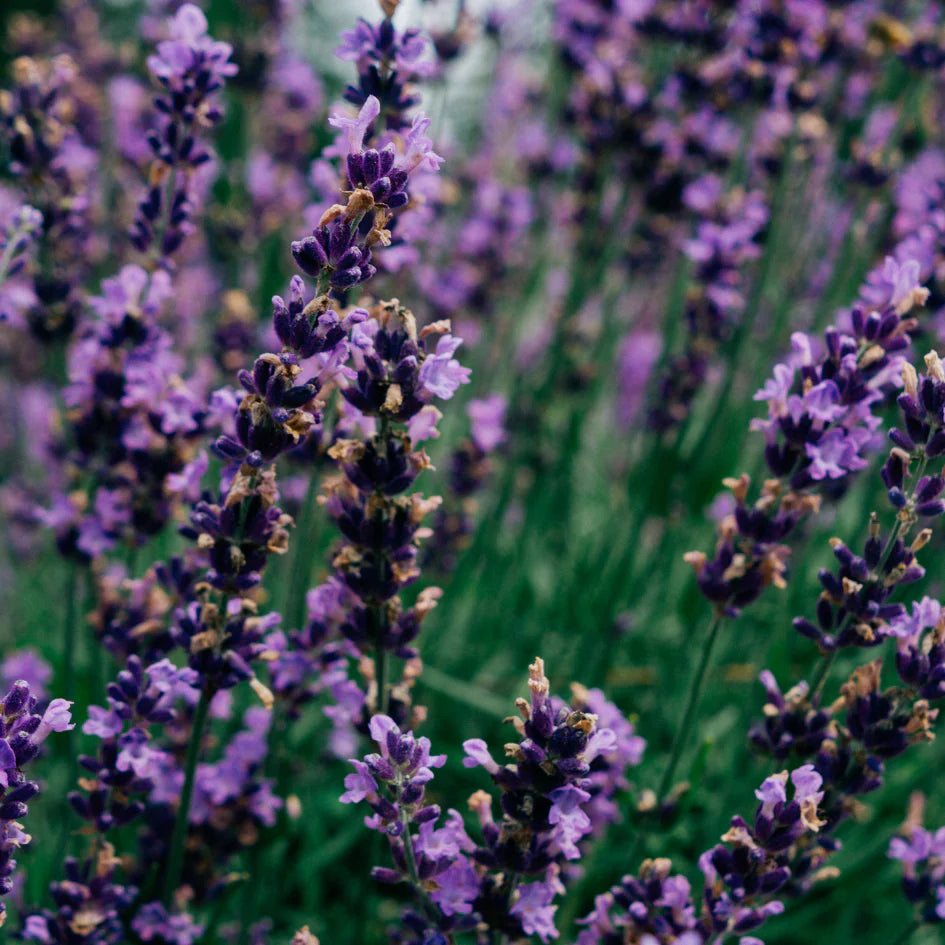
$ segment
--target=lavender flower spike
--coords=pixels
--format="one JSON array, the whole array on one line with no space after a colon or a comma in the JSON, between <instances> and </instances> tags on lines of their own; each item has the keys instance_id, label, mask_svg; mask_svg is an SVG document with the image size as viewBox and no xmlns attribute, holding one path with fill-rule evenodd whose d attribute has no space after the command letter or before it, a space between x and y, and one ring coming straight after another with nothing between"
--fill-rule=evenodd
<instances>
[{"instance_id":1,"label":"lavender flower spike","mask_svg":"<svg viewBox=\"0 0 945 945\"><path fill-rule=\"evenodd\" d=\"M72 703L62 699L54 699L41 716L34 713L37 701L26 681L18 680L11 687L0 706L0 926L5 922L5 908L1 899L13 889L12 875L17 864L14 858L16 849L31 842L18 821L28 813L27 803L39 793L39 784L26 779L22 769L38 755L42 743L50 733L67 731L73 729L70 710Z\"/></svg>"}]
</instances>

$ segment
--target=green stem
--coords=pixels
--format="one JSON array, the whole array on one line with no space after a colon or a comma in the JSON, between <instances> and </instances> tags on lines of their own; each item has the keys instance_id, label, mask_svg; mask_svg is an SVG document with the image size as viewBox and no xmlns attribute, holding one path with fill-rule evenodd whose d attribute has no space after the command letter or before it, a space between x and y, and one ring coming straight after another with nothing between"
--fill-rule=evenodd
<instances>
[{"instance_id":1,"label":"green stem","mask_svg":"<svg viewBox=\"0 0 945 945\"><path fill-rule=\"evenodd\" d=\"M670 753L670 757L659 784L656 801L657 811L672 784L673 778L690 735L690 731L694 723L709 667L723 620L721 609L715 616L704 641L698 667L690 684L682 720L676 730ZM627 860L632 862L644 837L644 831L639 829L628 851Z\"/></svg>"},{"instance_id":2,"label":"green stem","mask_svg":"<svg viewBox=\"0 0 945 945\"><path fill-rule=\"evenodd\" d=\"M824 655L815 675L812 685L812 694L811 698L812 702L818 702L821 691L839 652L835 649Z\"/></svg>"},{"instance_id":3,"label":"green stem","mask_svg":"<svg viewBox=\"0 0 945 945\"><path fill-rule=\"evenodd\" d=\"M707 674L723 620L723 614L717 613L713 620L705 639L697 671L690 684L682 720L676 731L670 754L670 758L664 771L657 794L658 803L662 801L671 785L697 713Z\"/></svg>"},{"instance_id":4,"label":"green stem","mask_svg":"<svg viewBox=\"0 0 945 945\"><path fill-rule=\"evenodd\" d=\"M75 649L76 632L75 627L78 617L78 604L77 600L80 590L81 579L78 565L70 563L66 580L65 601L66 609L63 630L62 652L64 675L64 687L65 697L74 702L76 695Z\"/></svg>"},{"instance_id":5,"label":"green stem","mask_svg":"<svg viewBox=\"0 0 945 945\"><path fill-rule=\"evenodd\" d=\"M168 859L162 900L168 907L179 883L183 860L184 846L188 830L189 813L194 787L196 769L200 751L200 745L211 699L213 694L204 688L201 694L195 710L191 735L187 750L185 765L185 777L175 820Z\"/></svg>"}]
</instances>

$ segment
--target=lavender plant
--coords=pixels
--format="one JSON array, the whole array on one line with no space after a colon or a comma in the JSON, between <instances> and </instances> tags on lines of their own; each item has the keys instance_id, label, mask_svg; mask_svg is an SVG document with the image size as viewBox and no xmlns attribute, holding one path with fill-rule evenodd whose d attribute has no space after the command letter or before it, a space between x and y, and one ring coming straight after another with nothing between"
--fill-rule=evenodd
<instances>
[{"instance_id":1,"label":"lavender plant","mask_svg":"<svg viewBox=\"0 0 945 945\"><path fill-rule=\"evenodd\" d=\"M935 817L936 729L945 680L939 520L945 511L944 222L943 32L934 8L885 0L698 3L533 0L482 6L444 0L353 11L293 3L56 2L0 14L5 84L0 93L0 491L0 918L14 938L54 945L313 943L667 945L923 941L939 932L944 892L939 832L924 827L923 793Z\"/></svg>"}]
</instances>

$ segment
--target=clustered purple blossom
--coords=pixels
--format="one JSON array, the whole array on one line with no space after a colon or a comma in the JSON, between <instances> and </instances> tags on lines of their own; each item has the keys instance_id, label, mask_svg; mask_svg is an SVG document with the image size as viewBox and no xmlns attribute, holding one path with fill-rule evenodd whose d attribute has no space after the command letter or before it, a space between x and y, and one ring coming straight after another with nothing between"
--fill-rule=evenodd
<instances>
[{"instance_id":1,"label":"clustered purple blossom","mask_svg":"<svg viewBox=\"0 0 945 945\"><path fill-rule=\"evenodd\" d=\"M918 563L915 554L931 538L931 529L922 529L907 547L903 532L922 519L927 524L945 511L945 505L939 497L945 485L941 474L926 475L927 463L945 453L945 435L940 431L945 422L945 372L937 355L933 352L926 357L927 373L921 380L910 363L903 364L904 391L898 399L906 430L891 428L889 436L894 445L882 470L882 478L897 518L894 527L884 542L878 517L874 514L862 556L856 555L838 538L830 542L840 565L837 575L823 569L818 576L824 589L817 606L817 625L802 617L793 621L796 631L816 641L823 652L849 646L877 646L907 614L904 604L889 600L899 586L920 580L926 572Z\"/></svg>"},{"instance_id":2,"label":"clustered purple blossom","mask_svg":"<svg viewBox=\"0 0 945 945\"><path fill-rule=\"evenodd\" d=\"M815 882L827 858L840 846L832 834L855 812L857 797L876 791L884 784L886 762L904 753L910 746L932 740L938 709L931 705L945 697L945 649L942 645L943 623L941 605L928 597L914 603L911 612L894 617L881 637L897 639L896 668L900 684L882 689L882 658L857 668L842 687L839 700L822 706L820 685L812 691L804 680L784 694L768 670L761 675L768 699L764 720L752 727L750 738L756 749L779 760L789 759L811 763L823 781L822 830L794 864L792 884L801 892Z\"/></svg>"},{"instance_id":3,"label":"clustered purple blossom","mask_svg":"<svg viewBox=\"0 0 945 945\"><path fill-rule=\"evenodd\" d=\"M165 90L153 100L159 116L158 127L150 129L147 139L154 155L150 175L151 183L145 196L141 199L130 237L135 248L144 253L155 244L161 258L171 257L192 229L193 199L190 189L190 178L196 170L211 159L211 153L198 142L201 129L212 127L221 120L222 114L215 97L227 78L237 75L237 65L229 61L233 47L209 37L206 17L198 7L188 3L182 6L168 22L170 38L159 43L155 54L148 57L148 69Z\"/></svg>"},{"instance_id":4,"label":"clustered purple blossom","mask_svg":"<svg viewBox=\"0 0 945 945\"><path fill-rule=\"evenodd\" d=\"M131 656L108 689L108 708L92 705L82 731L101 740L97 754L80 756L79 764L89 774L79 782L82 789L68 795L72 808L89 825L95 839L89 856L81 861L71 857L65 861L65 880L53 883L50 891L55 907L26 917L25 934L28 939L58 945L80 941L104 945L115 945L124 940L123 913L138 895L138 887L121 877L121 862L107 838L112 830L155 814L146 804L169 778L174 783L175 758L155 740L151 727L172 724L180 719L180 703L195 702L199 678L193 670L176 668L167 658L145 668L136 656ZM142 929L149 928L148 907L143 907ZM76 932L77 915L82 915L81 933Z\"/></svg>"},{"instance_id":5,"label":"clustered purple blossom","mask_svg":"<svg viewBox=\"0 0 945 945\"><path fill-rule=\"evenodd\" d=\"M914 306L925 302L928 292L918 285L919 266L886 262L888 301L882 311L853 308L850 333L831 326L826 332L822 356L816 356L816 341L800 332L792 336L794 354L789 362L775 366L774 377L754 396L768 403L768 419L752 421L752 428L762 431L766 439L765 460L771 475L754 505L748 505L749 477L727 480L736 498L735 512L722 520L713 558L694 552L686 557L696 570L700 591L722 611L733 614L756 599L767 584L783 585L789 548L782 543L805 515L818 511L820 498L816 490L827 482L843 482L868 465L863 454L875 446L880 417L873 412L899 381L915 320L907 316Z\"/></svg>"},{"instance_id":6,"label":"clustered purple blossom","mask_svg":"<svg viewBox=\"0 0 945 945\"><path fill-rule=\"evenodd\" d=\"M159 313L173 293L169 278L161 271L150 274L138 266L128 265L115 278L103 280L103 295L90 300L96 319L87 322L68 355L69 382L64 392L68 424L67 435L53 441L52 451L61 453L74 473L54 499L52 507L39 513L43 522L54 530L60 552L87 560L96 558L120 543L139 544L163 529L183 500L191 499L207 458L196 451L205 434L206 411L199 393L182 380L183 359L173 351L171 337L158 323Z\"/></svg>"},{"instance_id":7,"label":"clustered purple blossom","mask_svg":"<svg viewBox=\"0 0 945 945\"><path fill-rule=\"evenodd\" d=\"M788 771L767 778L755 793L760 803L751 822L737 815L720 843L702 854L698 862L705 881L700 907L693 898L690 884L684 876L672 873L672 863L666 859L646 860L636 875L625 876L620 884L595 899L595 910L582 921L587 927L578 938L579 945L618 945L628 940L643 942L673 941L683 945L723 942L727 936L737 936L743 945L763 945L758 938L746 934L759 928L768 918L783 913L783 903L773 897L787 884L792 874L791 864L803 842L823 826L817 810L824 797L821 777L809 763L791 771L792 798L788 799Z\"/></svg>"},{"instance_id":8,"label":"clustered purple blossom","mask_svg":"<svg viewBox=\"0 0 945 945\"><path fill-rule=\"evenodd\" d=\"M688 294L686 306L687 335L683 352L670 360L656 386L651 405L649 423L655 430L664 431L681 423L688 414L692 400L704 384L716 348L730 335L733 324L745 305L742 288L746 263L760 255L759 238L764 232L769 213L763 194L757 191L723 194L721 181L714 175L707 175L689 186L683 199L700 214L694 237L684 243L683 250L695 266L694 283Z\"/></svg>"},{"instance_id":9,"label":"clustered purple blossom","mask_svg":"<svg viewBox=\"0 0 945 945\"><path fill-rule=\"evenodd\" d=\"M397 302L376 304L367 320L358 323L352 334L352 353L355 376L341 389L341 396L356 413L375 420L375 433L363 439L336 439L328 453L338 463L340 475L324 484L324 508L340 530L343 541L333 560L337 579L349 592L348 609L340 631L359 651L372 653L381 669L388 652L408 661L417 654L411 645L441 591L426 587L412 607L404 607L399 594L420 575L417 566L418 542L430 532L422 526L424 517L437 507L440 499L426 499L419 493L404 495L421 472L431 464L424 451L414 449L413 428L439 416L432 399L449 399L470 374L453 356L461 341L449 335L449 323L436 323L418 332L413 315ZM375 707L388 707L387 679L377 672ZM399 711L395 714L399 723L405 721Z\"/></svg>"},{"instance_id":10,"label":"clustered purple blossom","mask_svg":"<svg viewBox=\"0 0 945 945\"><path fill-rule=\"evenodd\" d=\"M559 935L554 923L555 897L565 889L566 867L581 857L590 838L616 819L613 795L624 786L627 768L639 762L645 744L621 713L597 691L575 687L575 705L551 697L542 661L538 658L529 672L530 700L516 700L520 717L513 720L520 742L505 749L512 762L499 766L481 738L464 742L465 767L483 767L501 791L501 820L493 819L491 795L478 790L468 802L479 822L483 842L477 845L467 832L460 814L453 809L439 828L440 807L425 803L425 791L435 768L445 764L446 755L430 756L430 741L401 731L388 716L374 715L369 730L382 751L351 762L356 771L345 779L344 803L367 801L375 812L365 823L389 836L395 868L374 868L373 875L382 882L410 882L417 895L417 905L403 913L399 942L441 941L442 935L479 927L516 939L537 934L544 942ZM598 725L599 716L578 706L599 710L607 725Z\"/></svg>"},{"instance_id":11,"label":"clustered purple blossom","mask_svg":"<svg viewBox=\"0 0 945 945\"><path fill-rule=\"evenodd\" d=\"M19 821L28 815L28 803L40 793L40 786L35 782L27 779L22 770L39 755L42 744L50 733L68 731L74 728L70 711L72 703L62 699L53 699L42 713L36 712L38 701L25 680L17 680L12 684L0 705L0 925L5 924L6 912L3 900L13 889L13 875L17 865L16 850L30 842L30 838Z\"/></svg>"},{"instance_id":12,"label":"clustered purple blossom","mask_svg":"<svg viewBox=\"0 0 945 945\"><path fill-rule=\"evenodd\" d=\"M395 3L387 9L385 18L376 26L361 18L354 29L342 33L342 44L334 52L340 59L355 62L359 77L357 86L349 84L344 93L345 100L360 108L372 98L378 102L378 109L371 117L370 122L381 116L386 129L397 131L409 125L410 121L406 113L419 102L419 97L411 89L411 83L431 74L434 64L423 59L428 40L415 28L400 33L392 24L391 15L396 7Z\"/></svg>"},{"instance_id":13,"label":"clustered purple blossom","mask_svg":"<svg viewBox=\"0 0 945 945\"><path fill-rule=\"evenodd\" d=\"M900 861L903 867L902 887L906 898L915 908L920 922L934 925L945 921L945 827L931 831L910 820L903 827L903 836L892 838L887 855L892 859Z\"/></svg>"}]
</instances>

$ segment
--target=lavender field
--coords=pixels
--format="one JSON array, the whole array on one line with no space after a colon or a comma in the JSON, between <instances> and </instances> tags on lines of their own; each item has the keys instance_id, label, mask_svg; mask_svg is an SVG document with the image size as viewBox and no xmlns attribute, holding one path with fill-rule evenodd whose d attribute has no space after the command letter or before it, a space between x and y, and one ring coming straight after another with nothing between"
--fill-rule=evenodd
<instances>
[{"instance_id":1,"label":"lavender field","mask_svg":"<svg viewBox=\"0 0 945 945\"><path fill-rule=\"evenodd\" d=\"M0 16L0 943L126 945L931 945L945 940L945 753L936 738L945 675L945 341L945 7L915 0L9 0Z\"/></svg>"}]
</instances>

